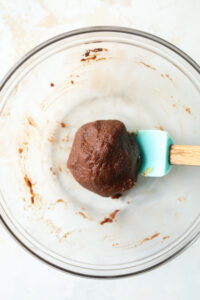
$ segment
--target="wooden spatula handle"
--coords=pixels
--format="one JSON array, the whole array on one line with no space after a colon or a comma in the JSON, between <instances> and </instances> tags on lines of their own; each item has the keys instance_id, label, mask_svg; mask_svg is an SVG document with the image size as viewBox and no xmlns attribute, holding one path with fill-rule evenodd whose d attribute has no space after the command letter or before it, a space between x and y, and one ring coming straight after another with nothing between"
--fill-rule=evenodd
<instances>
[{"instance_id":1,"label":"wooden spatula handle","mask_svg":"<svg viewBox=\"0 0 200 300\"><path fill-rule=\"evenodd\" d=\"M170 156L169 158L170 164L179 165L187 165L200 166L200 146L181 145L172 145L170 148Z\"/></svg>"}]
</instances>

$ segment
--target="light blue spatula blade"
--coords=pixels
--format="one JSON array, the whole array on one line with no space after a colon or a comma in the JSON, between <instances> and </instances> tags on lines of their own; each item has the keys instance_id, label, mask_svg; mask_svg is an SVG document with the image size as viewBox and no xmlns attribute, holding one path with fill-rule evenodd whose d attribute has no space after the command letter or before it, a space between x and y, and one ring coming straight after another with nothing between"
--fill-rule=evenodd
<instances>
[{"instance_id":1,"label":"light blue spatula blade","mask_svg":"<svg viewBox=\"0 0 200 300\"><path fill-rule=\"evenodd\" d=\"M140 174L145 176L156 177L160 177L166 175L170 171L172 167L169 163L169 154L170 146L174 143L172 139L167 132L159 130L141 130L137 132L135 139L140 148L142 157L142 161L140 169Z\"/></svg>"}]
</instances>

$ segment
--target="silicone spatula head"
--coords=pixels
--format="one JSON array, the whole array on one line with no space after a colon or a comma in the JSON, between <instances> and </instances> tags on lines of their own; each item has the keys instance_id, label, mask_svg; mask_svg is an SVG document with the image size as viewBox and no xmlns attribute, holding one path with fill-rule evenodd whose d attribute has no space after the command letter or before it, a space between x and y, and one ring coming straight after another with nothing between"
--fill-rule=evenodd
<instances>
[{"instance_id":1,"label":"silicone spatula head","mask_svg":"<svg viewBox=\"0 0 200 300\"><path fill-rule=\"evenodd\" d=\"M170 171L172 167L169 163L169 157L170 145L174 144L172 139L167 132L159 130L140 130L135 134L135 139L138 144L140 148L142 159L140 170L140 174L145 176L156 177L160 177L166 175Z\"/></svg>"}]
</instances>

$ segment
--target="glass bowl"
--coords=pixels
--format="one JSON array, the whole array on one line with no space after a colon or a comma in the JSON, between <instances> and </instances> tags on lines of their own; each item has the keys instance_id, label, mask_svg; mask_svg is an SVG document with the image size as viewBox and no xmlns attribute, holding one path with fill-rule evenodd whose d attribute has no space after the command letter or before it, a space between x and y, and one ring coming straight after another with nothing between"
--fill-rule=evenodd
<instances>
[{"instance_id":1,"label":"glass bowl","mask_svg":"<svg viewBox=\"0 0 200 300\"><path fill-rule=\"evenodd\" d=\"M200 113L200 68L192 59L174 46L161 39L144 32L118 27L93 27L73 31L57 36L36 47L18 62L1 82L0 103L0 179L0 212L2 221L15 238L34 255L53 266L72 273L99 278L118 277L138 273L153 268L173 257L197 238L200 228L200 213L199 188L200 168L177 166L166 176L161 178L147 178L140 176L136 187L128 191L119 199L103 198L82 188L73 178L66 166L67 160L76 130L84 123L100 119L118 119L124 122L130 132L142 129L163 129L169 132L176 144L193 144L199 144ZM101 222L108 216L113 221L109 223Z\"/></svg>"}]
</instances>

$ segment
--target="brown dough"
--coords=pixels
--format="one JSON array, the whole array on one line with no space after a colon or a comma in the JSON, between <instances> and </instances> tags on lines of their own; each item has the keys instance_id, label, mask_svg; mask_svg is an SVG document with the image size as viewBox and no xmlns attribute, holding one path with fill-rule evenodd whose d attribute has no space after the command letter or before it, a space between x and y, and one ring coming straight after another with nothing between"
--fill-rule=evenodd
<instances>
[{"instance_id":1,"label":"brown dough","mask_svg":"<svg viewBox=\"0 0 200 300\"><path fill-rule=\"evenodd\" d=\"M72 148L68 160L67 165L74 177L83 187L104 197L114 197L131 188L136 184L140 163L140 154L138 145L127 131L125 125L121 122L117 120L100 120L83 125L76 133Z\"/></svg>"}]
</instances>

